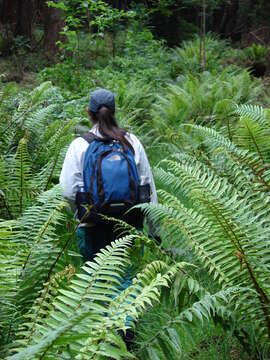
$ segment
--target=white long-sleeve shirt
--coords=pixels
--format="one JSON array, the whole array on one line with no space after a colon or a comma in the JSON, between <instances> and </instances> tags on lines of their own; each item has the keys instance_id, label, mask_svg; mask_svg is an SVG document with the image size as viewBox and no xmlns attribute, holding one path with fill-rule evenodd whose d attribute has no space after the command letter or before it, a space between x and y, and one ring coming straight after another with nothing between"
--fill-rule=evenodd
<instances>
[{"instance_id":1,"label":"white long-sleeve shirt","mask_svg":"<svg viewBox=\"0 0 270 360\"><path fill-rule=\"evenodd\" d=\"M80 137L72 141L67 151L60 176L60 182L64 197L74 202L76 193L83 185L83 164L86 151L89 145L87 141ZM128 133L127 132L126 137L133 147L135 155L134 156L140 181L140 185L150 184L151 194L151 202L157 203L157 196L156 189L150 165L143 147L141 143L135 135ZM96 124L90 131L97 136L101 137Z\"/></svg>"}]
</instances>

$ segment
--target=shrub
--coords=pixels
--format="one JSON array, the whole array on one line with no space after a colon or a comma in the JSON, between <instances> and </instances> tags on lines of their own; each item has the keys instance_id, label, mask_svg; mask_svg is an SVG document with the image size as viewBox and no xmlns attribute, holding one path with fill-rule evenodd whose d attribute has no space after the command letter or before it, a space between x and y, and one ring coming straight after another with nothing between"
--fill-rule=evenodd
<instances>
[{"instance_id":1,"label":"shrub","mask_svg":"<svg viewBox=\"0 0 270 360\"><path fill-rule=\"evenodd\" d=\"M267 61L267 57L268 51L267 47L264 46L259 44L253 43L252 45L243 49L241 54L240 56L242 60L248 64L252 65L254 63L261 63L265 65L266 67Z\"/></svg>"},{"instance_id":2,"label":"shrub","mask_svg":"<svg viewBox=\"0 0 270 360\"><path fill-rule=\"evenodd\" d=\"M90 89L92 84L91 79L91 73L88 71L81 68L77 66L75 62L69 60L63 63L59 63L53 67L45 68L40 72L39 77L41 81L52 81L53 84L60 87L73 93L76 98L81 94L85 94Z\"/></svg>"}]
</instances>

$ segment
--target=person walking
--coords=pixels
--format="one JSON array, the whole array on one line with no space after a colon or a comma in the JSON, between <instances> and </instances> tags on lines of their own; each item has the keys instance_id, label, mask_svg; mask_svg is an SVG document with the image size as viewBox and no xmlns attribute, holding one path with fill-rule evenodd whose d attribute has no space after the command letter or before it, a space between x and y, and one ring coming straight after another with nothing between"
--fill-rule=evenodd
<instances>
[{"instance_id":1,"label":"person walking","mask_svg":"<svg viewBox=\"0 0 270 360\"><path fill-rule=\"evenodd\" d=\"M115 96L111 91L104 89L98 89L91 93L87 111L93 125L89 133L72 141L67 151L60 176L60 182L64 197L70 201L72 206L76 205L78 218L81 222L77 230L78 246L84 261L92 261L96 253L116 239L118 235L112 222L100 218L99 213L122 219L139 229L143 226L138 211L125 212L136 204L149 201L157 204L157 194L151 168L146 153L140 141L134 134L127 132L118 126L115 116ZM86 212L86 205L90 205L90 212Z\"/></svg>"}]
</instances>

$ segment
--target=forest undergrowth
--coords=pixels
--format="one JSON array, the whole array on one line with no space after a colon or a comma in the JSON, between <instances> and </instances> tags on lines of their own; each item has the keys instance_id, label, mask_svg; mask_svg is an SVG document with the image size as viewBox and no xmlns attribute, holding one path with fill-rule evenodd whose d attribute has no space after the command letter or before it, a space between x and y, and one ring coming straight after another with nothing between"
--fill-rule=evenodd
<instances>
[{"instance_id":1,"label":"forest undergrowth","mask_svg":"<svg viewBox=\"0 0 270 360\"><path fill-rule=\"evenodd\" d=\"M199 39L184 42L178 49L167 49L163 42L154 40L150 31L136 28L121 34L121 45L113 58L109 55L105 40L96 50L95 62L89 68L78 58L66 58L54 66L42 69L37 76L38 85L32 89L19 87L12 83L2 83L0 90L0 296L0 357L4 359L138 359L142 360L215 359L269 359L270 331L269 237L270 143L270 126L269 95L263 81L252 76L249 71L230 60L243 56L242 51L231 48L227 43L210 34L206 40L207 59L206 70L202 71ZM98 87L107 88L115 92L117 99L117 118L121 126L135 133L144 145L153 168L159 195L159 205L143 205L144 211L159 229L162 240L160 246L147 236L147 228L140 232L116 221L124 236L96 256L95 262L83 264L77 248L75 232L78 225L61 194L58 179L66 150L73 138L87 131L90 125L85 111L90 91ZM133 284L123 292L119 291L119 281L131 263L134 269ZM131 327L136 330L134 345L129 352L119 333ZM144 244L144 257L140 255Z\"/></svg>"}]
</instances>

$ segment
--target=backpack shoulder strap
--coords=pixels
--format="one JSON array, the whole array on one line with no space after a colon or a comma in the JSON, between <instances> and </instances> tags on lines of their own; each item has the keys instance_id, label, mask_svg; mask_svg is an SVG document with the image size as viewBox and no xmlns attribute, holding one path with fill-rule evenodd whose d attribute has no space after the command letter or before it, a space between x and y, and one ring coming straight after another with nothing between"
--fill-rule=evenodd
<instances>
[{"instance_id":1,"label":"backpack shoulder strap","mask_svg":"<svg viewBox=\"0 0 270 360\"><path fill-rule=\"evenodd\" d=\"M110 143L115 140L109 138L105 138L99 137L91 132L89 132L81 136L84 140L85 140L90 144L95 140L99 140L97 141L102 142L106 144L106 143Z\"/></svg>"},{"instance_id":2,"label":"backpack shoulder strap","mask_svg":"<svg viewBox=\"0 0 270 360\"><path fill-rule=\"evenodd\" d=\"M95 135L91 132L89 132L87 133L82 136L80 136L90 144L95 140L102 140L101 138Z\"/></svg>"}]
</instances>

